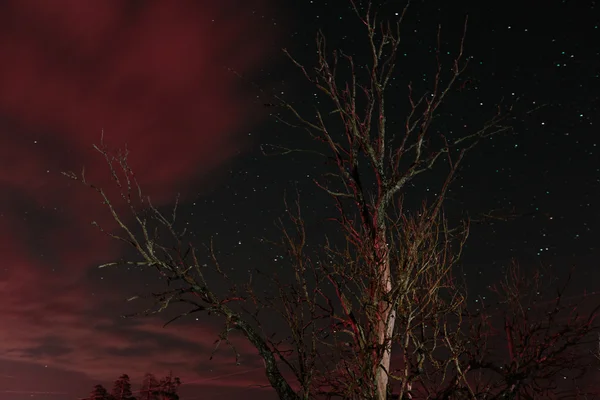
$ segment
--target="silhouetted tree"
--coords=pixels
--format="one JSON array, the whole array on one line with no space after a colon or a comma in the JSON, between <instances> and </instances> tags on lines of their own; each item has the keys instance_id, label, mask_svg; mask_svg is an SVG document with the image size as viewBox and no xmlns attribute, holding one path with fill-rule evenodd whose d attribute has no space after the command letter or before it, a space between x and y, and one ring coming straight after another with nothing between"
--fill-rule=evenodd
<instances>
[{"instance_id":1,"label":"silhouetted tree","mask_svg":"<svg viewBox=\"0 0 600 400\"><path fill-rule=\"evenodd\" d=\"M94 388L90 394L89 399L90 400L112 400L112 399L107 390L103 385L99 384L98 384L94 386Z\"/></svg>"},{"instance_id":2,"label":"silhouetted tree","mask_svg":"<svg viewBox=\"0 0 600 400\"><path fill-rule=\"evenodd\" d=\"M154 375L150 373L146 373L144 377L140 391L139 400L159 400L158 394L159 388L160 390L160 385L158 381Z\"/></svg>"},{"instance_id":3,"label":"silhouetted tree","mask_svg":"<svg viewBox=\"0 0 600 400\"><path fill-rule=\"evenodd\" d=\"M172 376L174 375L170 371L169 375L162 379L159 384L159 390L158 392L160 400L180 400L177 392L179 387L181 384L180 378Z\"/></svg>"},{"instance_id":4,"label":"silhouetted tree","mask_svg":"<svg viewBox=\"0 0 600 400\"><path fill-rule=\"evenodd\" d=\"M131 388L130 377L126 374L122 374L114 383L112 393L112 397L116 400L135 400L132 394Z\"/></svg>"}]
</instances>

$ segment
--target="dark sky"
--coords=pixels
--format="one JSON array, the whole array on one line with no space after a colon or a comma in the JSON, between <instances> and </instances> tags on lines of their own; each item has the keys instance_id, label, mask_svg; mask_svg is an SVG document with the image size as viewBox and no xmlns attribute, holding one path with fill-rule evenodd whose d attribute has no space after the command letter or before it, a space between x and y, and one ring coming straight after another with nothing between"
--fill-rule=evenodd
<instances>
[{"instance_id":1,"label":"dark sky","mask_svg":"<svg viewBox=\"0 0 600 400\"><path fill-rule=\"evenodd\" d=\"M119 316L142 308L125 298L160 286L153 273L122 269L98 270L95 265L118 258L124 250L95 231L89 222L109 223L109 217L93 193L61 176L59 172L85 166L89 176L103 186L109 182L103 162L91 149L103 129L106 141L114 146L129 145L133 169L157 205L169 206L178 191L182 193L181 222L188 225L198 241L214 236L225 267L235 271L276 268L279 256L256 238L278 238L273 221L283 213L283 192L299 189L310 228L317 233L333 210L310 180L324 170L323 162L306 156L264 157L259 145L316 146L298 131L288 129L268 118L269 93L282 94L306 111L314 93L279 51L284 46L308 64L314 57L314 35L321 27L331 42L360 57L361 26L344 1L142 1L10 0L0 3L0 248L3 260L0 272L0 394L2 400L44 399L74 399L86 396L96 382L109 385L118 375L128 372L136 386L145 371L165 376L170 369L183 380L182 399L268 398L270 391L251 386L265 383L261 365L250 346L238 342L243 364L235 366L231 352L224 350L208 361L220 324L214 319L187 320L163 329L165 317L123 320ZM559 276L575 265L578 274L572 294L598 291L600 168L598 127L600 123L600 10L592 0L527 2L414 1L405 21L397 81L387 104L399 104L395 117L402 119L407 79L422 83L436 67L432 53L438 24L442 23L442 47L448 61L456 52L466 14L470 15L465 54L472 56L468 85L449 100L440 129L453 130L479 123L501 98L523 111L544 103L548 106L517 123L515 133L486 141L469 156L448 206L454 212L470 211L473 215L492 209L513 210L521 216L509 222L474 226L463 263L468 282L479 295L513 257L525 267L554 266ZM434 176L415 183L410 202L436 189ZM383 9L388 16L401 11L404 2L388 1ZM267 94L260 94L250 82L256 82ZM227 71L234 68L245 80Z\"/></svg>"}]
</instances>

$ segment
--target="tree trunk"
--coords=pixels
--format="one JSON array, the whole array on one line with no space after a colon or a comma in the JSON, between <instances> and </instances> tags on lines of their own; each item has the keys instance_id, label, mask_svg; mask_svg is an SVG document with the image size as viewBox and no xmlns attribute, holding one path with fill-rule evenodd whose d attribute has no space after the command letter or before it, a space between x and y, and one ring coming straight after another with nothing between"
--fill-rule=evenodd
<instances>
[{"instance_id":1,"label":"tree trunk","mask_svg":"<svg viewBox=\"0 0 600 400\"><path fill-rule=\"evenodd\" d=\"M387 398L389 375L391 360L391 341L396 319L396 310L392 308L388 301L383 298L392 291L392 287L391 268L387 241L386 238L386 228L385 224L379 224L379 228L375 245L376 261L379 265L380 289L377 293L378 314L377 327L377 332L378 346L385 346L383 352L382 357L379 363L376 367L375 376L377 388L377 400L386 400Z\"/></svg>"}]
</instances>

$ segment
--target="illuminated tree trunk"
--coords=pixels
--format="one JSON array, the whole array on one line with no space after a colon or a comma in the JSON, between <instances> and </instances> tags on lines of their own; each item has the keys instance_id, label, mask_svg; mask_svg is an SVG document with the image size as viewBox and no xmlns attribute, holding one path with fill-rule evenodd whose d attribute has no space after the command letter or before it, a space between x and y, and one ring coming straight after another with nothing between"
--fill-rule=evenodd
<instances>
[{"instance_id":1,"label":"illuminated tree trunk","mask_svg":"<svg viewBox=\"0 0 600 400\"><path fill-rule=\"evenodd\" d=\"M375 249L378 272L380 289L377 291L379 299L377 299L378 308L377 325L377 345L382 350L381 359L375 372L377 395L377 400L386 400L388 390L389 374L391 362L391 349L392 337L396 319L396 311L392 304L386 299L388 294L392 291L392 285L391 268L387 242L384 228L379 231L375 244Z\"/></svg>"}]
</instances>

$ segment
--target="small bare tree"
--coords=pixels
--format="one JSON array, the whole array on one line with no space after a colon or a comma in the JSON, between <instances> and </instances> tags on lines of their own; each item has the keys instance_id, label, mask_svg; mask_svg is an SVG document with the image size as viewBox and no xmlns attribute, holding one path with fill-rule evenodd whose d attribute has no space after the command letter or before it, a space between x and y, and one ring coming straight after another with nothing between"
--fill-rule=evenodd
<instances>
[{"instance_id":1,"label":"small bare tree","mask_svg":"<svg viewBox=\"0 0 600 400\"><path fill-rule=\"evenodd\" d=\"M467 367L472 374L472 385L478 395L493 399L553 399L599 398L600 393L596 390L585 390L579 380L590 372L594 362L589 350L598 332L597 318L600 307L596 302L585 302L587 296L575 296L575 301L569 301L565 294L571 280L571 273L562 285L556 285L556 276L548 270L538 269L528 275L521 272L518 264L514 263L507 268L505 279L490 288L498 301L492 306L483 305L480 311L470 315L471 343L465 350Z\"/></svg>"},{"instance_id":2,"label":"small bare tree","mask_svg":"<svg viewBox=\"0 0 600 400\"><path fill-rule=\"evenodd\" d=\"M229 332L238 331L259 351L269 383L282 400L310 399L318 397L368 400L387 400L393 383L397 383L398 398L451 399L525 398L543 393L546 382L578 362L566 355L583 343L594 327L595 310L585 319L556 320L551 313L545 322L536 322L524 308L518 285L522 278L511 274L498 293L506 293L504 326L510 362L495 358L490 343L494 341L493 316L487 310L472 312L466 304L467 289L453 275L469 232L468 220L451 225L444 211L444 201L467 153L482 140L510 130L511 109L499 106L481 126L461 134L444 134L434 128L441 107L460 80L467 65L463 35L451 65L443 66L439 30L437 38L436 69L426 92L416 95L409 83L407 109L401 116L389 114L388 92L396 68L401 26L407 7L397 21L380 23L370 2L364 10L350 1L365 30L370 58L365 65L340 51L327 52L324 36L317 35L317 63L310 69L286 52L310 84L328 99L330 106L319 105L311 118L282 98L275 96L276 116L291 128L302 128L323 145L323 153L334 167L314 182L329 195L336 206L339 237L326 238L321 247L309 249L300 204L288 207L288 217L281 221L282 245L287 252L290 270L280 276L270 273L266 276L274 286L272 292L258 292L254 284L260 273L244 284L231 283L228 294L218 294L207 273L209 267L199 259L202 250L187 241L175 226L177 203L169 216L154 206L142 192L127 162L127 152L112 152L102 143L96 148L106 160L130 215L126 218L104 190L87 181L85 175L65 174L95 189L109 209L121 233L105 233L133 247L141 257L140 261L125 260L104 265L125 264L156 268L169 284L169 289L152 295L157 304L145 314L160 312L174 303L185 303L191 308L177 319L199 311L221 316L226 324L218 341L229 341ZM438 192L415 210L407 206L403 198L410 183L435 168L443 174ZM212 268L229 281L210 244L204 249L212 260ZM276 334L264 321L278 315L287 334ZM390 124L390 119L403 119L401 126ZM299 150L280 147L282 153Z\"/></svg>"}]
</instances>

